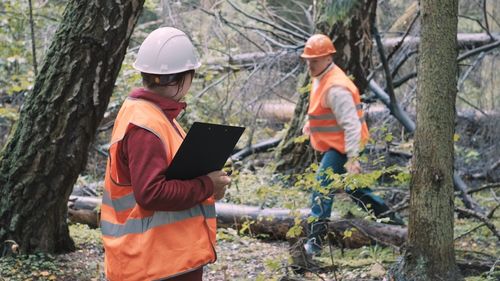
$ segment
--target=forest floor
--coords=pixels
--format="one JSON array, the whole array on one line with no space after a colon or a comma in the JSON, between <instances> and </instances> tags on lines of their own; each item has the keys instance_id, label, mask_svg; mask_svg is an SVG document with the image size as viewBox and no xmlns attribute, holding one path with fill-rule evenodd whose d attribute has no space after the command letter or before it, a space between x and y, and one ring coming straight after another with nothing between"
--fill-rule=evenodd
<instances>
[{"instance_id":1,"label":"forest floor","mask_svg":"<svg viewBox=\"0 0 500 281\"><path fill-rule=\"evenodd\" d=\"M283 241L269 241L260 236L240 230L228 229L219 229L217 235L217 247L218 261L205 267L204 280L254 280L258 281L269 280L283 281L288 280L333 280L354 281L383 280L387 271L395 262L401 253L393 248L377 246L367 246L357 249L346 249L342 251L336 247L325 247L321 256L314 260L326 268L337 268L335 270L297 275L290 269L291 260L288 253L288 243ZM12 256L0 259L0 281L30 281L41 280L86 281L104 281L103 264L103 251L100 231L81 224L70 224L70 233L78 250L71 253L56 255L41 254ZM489 281L500 280L499 260L500 252L500 241L485 227L476 228L481 223L473 220L456 218L455 223L455 245L458 260L469 260L496 261L496 267L479 271L465 271L466 281ZM275 195L306 205L307 200L301 193L295 194L280 189L270 192L278 187L274 186L269 190L246 188L248 177L255 177L258 173L241 174L233 187L229 189L225 200L238 203L251 204L257 202L265 202L270 208L276 201ZM336 208L342 211L350 208L351 200L339 193L336 198ZM487 200L489 192L485 191L485 196L475 195L476 199L483 204L483 199ZM498 230L500 221L496 215L493 220ZM296 198L302 197L302 202Z\"/></svg>"},{"instance_id":2,"label":"forest floor","mask_svg":"<svg viewBox=\"0 0 500 281\"><path fill-rule=\"evenodd\" d=\"M308 273L304 275L296 275L289 269L288 244L284 242L267 242L260 239L239 235L234 229L221 229L218 234L218 243L217 247L218 259L216 263L205 267L204 280L334 280L353 281L374 280L382 280L387 270L399 255L392 249L375 246L346 250L341 254L339 249L334 249L331 257L328 248L324 250L323 255L316 260L326 266L331 265L332 259L337 269L335 272L313 273ZM103 268L103 252L99 230L89 228L85 225L70 225L70 231L78 249L71 253L59 255L35 255L13 258L0 259L0 280L5 281L59 280L70 281L104 281ZM466 277L467 281L492 280L499 280L500 272L493 271ZM462 243L472 243L464 247L474 247L474 241L462 241Z\"/></svg>"}]
</instances>

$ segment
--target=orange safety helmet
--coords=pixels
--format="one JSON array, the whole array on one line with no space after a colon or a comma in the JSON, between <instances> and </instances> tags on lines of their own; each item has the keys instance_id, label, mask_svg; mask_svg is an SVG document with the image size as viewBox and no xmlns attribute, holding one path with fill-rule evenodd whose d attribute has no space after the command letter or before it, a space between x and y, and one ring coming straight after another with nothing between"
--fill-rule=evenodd
<instances>
[{"instance_id":1,"label":"orange safety helmet","mask_svg":"<svg viewBox=\"0 0 500 281\"><path fill-rule=\"evenodd\" d=\"M324 56L335 53L336 50L331 40L328 36L321 34L314 34L308 39L306 43L302 54L301 55L302 58L312 58Z\"/></svg>"}]
</instances>

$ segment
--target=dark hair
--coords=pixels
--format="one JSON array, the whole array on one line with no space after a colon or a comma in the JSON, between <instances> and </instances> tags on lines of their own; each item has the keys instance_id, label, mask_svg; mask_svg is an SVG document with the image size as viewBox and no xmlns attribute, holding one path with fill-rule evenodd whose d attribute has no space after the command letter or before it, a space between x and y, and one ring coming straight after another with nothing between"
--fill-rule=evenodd
<instances>
[{"instance_id":1,"label":"dark hair","mask_svg":"<svg viewBox=\"0 0 500 281\"><path fill-rule=\"evenodd\" d=\"M178 86L177 95L181 91L184 84L185 79L188 74L191 74L191 79L193 79L195 71L193 70L188 70L183 72L170 74L153 74L141 72L143 83L144 86L151 89L164 86Z\"/></svg>"}]
</instances>

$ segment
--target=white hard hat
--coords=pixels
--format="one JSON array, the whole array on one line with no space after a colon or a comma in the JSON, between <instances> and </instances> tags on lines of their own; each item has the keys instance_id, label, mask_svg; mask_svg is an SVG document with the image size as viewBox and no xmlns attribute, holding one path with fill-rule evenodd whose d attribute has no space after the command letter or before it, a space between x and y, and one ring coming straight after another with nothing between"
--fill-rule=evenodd
<instances>
[{"instance_id":1,"label":"white hard hat","mask_svg":"<svg viewBox=\"0 0 500 281\"><path fill-rule=\"evenodd\" d=\"M136 60L133 65L135 69L141 72L153 74L169 74L178 73L198 68L201 64L196 55L194 47L187 35L183 32L173 27L162 27L151 32L140 46Z\"/></svg>"}]
</instances>

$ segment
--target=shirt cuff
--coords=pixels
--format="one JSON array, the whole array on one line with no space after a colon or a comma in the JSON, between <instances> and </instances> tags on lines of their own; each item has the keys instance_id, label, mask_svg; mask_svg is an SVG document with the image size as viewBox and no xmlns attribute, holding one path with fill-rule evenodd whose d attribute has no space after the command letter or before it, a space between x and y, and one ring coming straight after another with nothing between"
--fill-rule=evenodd
<instances>
[{"instance_id":1,"label":"shirt cuff","mask_svg":"<svg viewBox=\"0 0 500 281\"><path fill-rule=\"evenodd\" d=\"M203 189L204 189L204 200L208 198L214 194L214 185L211 179L206 175L202 176L195 178L200 181Z\"/></svg>"},{"instance_id":2,"label":"shirt cuff","mask_svg":"<svg viewBox=\"0 0 500 281\"><path fill-rule=\"evenodd\" d=\"M347 155L348 159L351 159L359 157L359 151L350 151L346 153L348 154Z\"/></svg>"}]
</instances>

